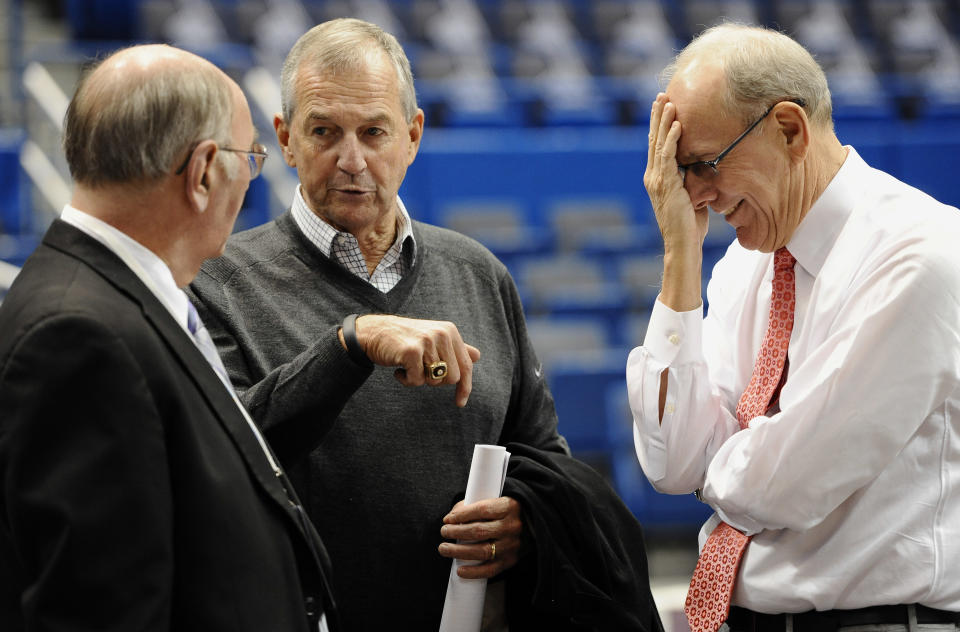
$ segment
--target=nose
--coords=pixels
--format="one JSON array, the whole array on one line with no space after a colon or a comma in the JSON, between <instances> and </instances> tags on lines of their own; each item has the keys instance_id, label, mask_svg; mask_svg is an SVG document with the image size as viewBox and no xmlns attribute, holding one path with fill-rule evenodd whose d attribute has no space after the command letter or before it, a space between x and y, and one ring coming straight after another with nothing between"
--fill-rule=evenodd
<instances>
[{"instance_id":1,"label":"nose","mask_svg":"<svg viewBox=\"0 0 960 632\"><path fill-rule=\"evenodd\" d=\"M684 180L684 187L690 197L693 207L698 210L708 206L718 198L719 192L715 182L715 178L702 178L688 172Z\"/></svg>"},{"instance_id":2,"label":"nose","mask_svg":"<svg viewBox=\"0 0 960 632\"><path fill-rule=\"evenodd\" d=\"M340 150L337 165L339 169L351 175L358 175L364 171L366 167L366 162L363 153L363 147L359 139L354 136L349 135L345 137L340 145Z\"/></svg>"}]
</instances>

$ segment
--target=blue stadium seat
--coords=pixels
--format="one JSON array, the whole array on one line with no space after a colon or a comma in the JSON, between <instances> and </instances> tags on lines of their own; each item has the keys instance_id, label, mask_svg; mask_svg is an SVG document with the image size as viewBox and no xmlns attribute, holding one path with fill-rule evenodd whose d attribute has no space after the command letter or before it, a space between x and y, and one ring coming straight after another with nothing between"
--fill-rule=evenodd
<instances>
[{"instance_id":1,"label":"blue stadium seat","mask_svg":"<svg viewBox=\"0 0 960 632\"><path fill-rule=\"evenodd\" d=\"M137 40L140 35L139 28L140 4L139 0L65 0L64 5L73 37L79 40L103 40L124 41Z\"/></svg>"},{"instance_id":2,"label":"blue stadium seat","mask_svg":"<svg viewBox=\"0 0 960 632\"><path fill-rule=\"evenodd\" d=\"M265 177L261 176L251 181L235 225L235 232L263 224L272 219L270 204L271 195L269 182Z\"/></svg>"},{"instance_id":3,"label":"blue stadium seat","mask_svg":"<svg viewBox=\"0 0 960 632\"><path fill-rule=\"evenodd\" d=\"M555 255L528 259L520 262L516 269L516 279L524 305L530 314L561 317L578 316L588 316L604 319L612 338L628 308L627 296L620 284L607 276L606 270L601 263L578 255Z\"/></svg>"},{"instance_id":4,"label":"blue stadium seat","mask_svg":"<svg viewBox=\"0 0 960 632\"><path fill-rule=\"evenodd\" d=\"M650 314L653 304L652 304L645 310L631 311L623 320L622 325L618 335L617 344L629 349L642 345L649 324Z\"/></svg>"},{"instance_id":5,"label":"blue stadium seat","mask_svg":"<svg viewBox=\"0 0 960 632\"><path fill-rule=\"evenodd\" d=\"M611 475L614 487L621 498L634 514L645 526L658 527L699 527L712 514L712 509L707 505L697 500L694 494L675 495L661 494L654 489L645 476L633 451L619 450L614 452L611 458Z\"/></svg>"},{"instance_id":6,"label":"blue stadium seat","mask_svg":"<svg viewBox=\"0 0 960 632\"><path fill-rule=\"evenodd\" d=\"M25 139L25 134L19 130L0 130L0 234L18 235L32 225L23 172L20 165L20 152Z\"/></svg>"},{"instance_id":7,"label":"blue stadium seat","mask_svg":"<svg viewBox=\"0 0 960 632\"><path fill-rule=\"evenodd\" d=\"M527 319L528 331L553 394L559 419L559 430L567 439L575 455L609 478L611 469L603 394L608 383L623 381L625 351L609 347L607 326L601 319L584 317L556 318L534 316Z\"/></svg>"},{"instance_id":8,"label":"blue stadium seat","mask_svg":"<svg viewBox=\"0 0 960 632\"><path fill-rule=\"evenodd\" d=\"M661 289L663 269L663 256L660 252L656 254L639 254L622 257L617 263L617 270L618 278L628 295L631 308L635 310L650 310Z\"/></svg>"},{"instance_id":9,"label":"blue stadium seat","mask_svg":"<svg viewBox=\"0 0 960 632\"><path fill-rule=\"evenodd\" d=\"M620 256L662 249L658 231L645 223L638 222L628 200L622 197L604 196L580 196L556 199L547 210L549 225L554 233L557 250L563 252L579 252L592 259L598 260L611 267Z\"/></svg>"},{"instance_id":10,"label":"blue stadium seat","mask_svg":"<svg viewBox=\"0 0 960 632\"><path fill-rule=\"evenodd\" d=\"M561 433L566 437L573 451L597 451L613 453L605 396L611 386L625 387L625 373L627 350L619 348L612 348L606 350L570 355L550 367L547 371L547 376L556 405Z\"/></svg>"},{"instance_id":11,"label":"blue stadium seat","mask_svg":"<svg viewBox=\"0 0 960 632\"><path fill-rule=\"evenodd\" d=\"M902 124L902 133L897 144L897 168L892 171L899 179L927 193L942 202L960 207L960 190L951 176L944 173L944 168L954 164L960 153L960 116L956 119L941 119L923 120L908 124Z\"/></svg>"},{"instance_id":12,"label":"blue stadium seat","mask_svg":"<svg viewBox=\"0 0 960 632\"><path fill-rule=\"evenodd\" d=\"M488 199L486 200L464 200L447 204L438 213L439 224L474 238L483 244L511 269L515 268L519 261L526 257L546 255L553 247L552 237L548 232L529 223L528 215L515 200Z\"/></svg>"},{"instance_id":13,"label":"blue stadium seat","mask_svg":"<svg viewBox=\"0 0 960 632\"><path fill-rule=\"evenodd\" d=\"M527 331L538 357L548 375L552 372L552 368L557 365L568 365L580 362L596 365L610 346L609 331L606 322L602 319L581 316L577 317L560 318L547 316L529 316L527 320ZM584 360L591 357L595 359Z\"/></svg>"},{"instance_id":14,"label":"blue stadium seat","mask_svg":"<svg viewBox=\"0 0 960 632\"><path fill-rule=\"evenodd\" d=\"M639 464L634 447L632 421L625 384L613 384L605 392L605 409L608 416L607 427L610 433L611 457L611 476L614 488L630 509L645 526L656 527L699 527L712 513L711 507L697 500L693 494L674 495L662 494L653 489Z\"/></svg>"}]
</instances>

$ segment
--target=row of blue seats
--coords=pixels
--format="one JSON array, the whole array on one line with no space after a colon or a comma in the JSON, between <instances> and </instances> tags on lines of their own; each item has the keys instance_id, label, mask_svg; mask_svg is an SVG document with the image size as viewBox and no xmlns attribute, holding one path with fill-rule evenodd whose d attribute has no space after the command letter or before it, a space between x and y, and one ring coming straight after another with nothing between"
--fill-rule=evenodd
<instances>
[{"instance_id":1,"label":"row of blue seats","mask_svg":"<svg viewBox=\"0 0 960 632\"><path fill-rule=\"evenodd\" d=\"M400 193L414 218L449 226L459 208L479 216L485 209L508 208L518 216L520 252L554 251L556 243L551 222L563 206L619 208L626 214L626 222L649 236L656 226L642 182L647 150L647 130L639 126L624 128L516 130L493 129L441 130L427 128L420 154L408 172ZM960 205L960 189L954 186L951 168L960 152L960 118L908 123L866 119L836 120L837 132L842 141L853 144L870 164L886 171L949 204ZM0 232L29 239L42 231L33 214L30 186L19 166L19 153L25 137L21 131L0 132ZM267 178L258 178L251 185L237 228L261 224L282 211L285 203L274 200Z\"/></svg>"},{"instance_id":2,"label":"row of blue seats","mask_svg":"<svg viewBox=\"0 0 960 632\"><path fill-rule=\"evenodd\" d=\"M654 221L642 180L647 154L647 131L646 127L530 130L430 129L428 125L419 157L407 173L401 193L413 216L432 223L444 223L450 210L464 204L509 202L522 210L529 226L548 228L550 212L559 203L572 200L615 201L630 211L634 223L651 225ZM835 126L840 141L853 145L872 166L886 171L947 203L960 206L960 191L954 185L951 172L955 157L960 154L960 117L906 123L866 117L861 119L836 119Z\"/></svg>"},{"instance_id":3,"label":"row of blue seats","mask_svg":"<svg viewBox=\"0 0 960 632\"><path fill-rule=\"evenodd\" d=\"M723 16L747 18L789 29L826 0L790 0L786 2L768 2L760 0L746 0L731 8L728 3L697 0L649 0L645 2L622 0L559 0L555 3L562 8L578 39L591 41L608 39L617 20L628 17L631 4L659 5L662 14L647 12L651 17L655 16L680 39L687 39L707 24L714 23ZM74 36L81 39L101 38L136 39L150 26L144 24L144 6L163 4L162 0L65 0L64 7ZM888 22L903 16L909 6L909 0L868 0L864 2L831 0L857 37L868 42L882 37ZM515 36L516 27L529 19L532 7L544 0L473 0L486 28L495 39L504 40ZM411 37L423 37L426 24L439 8L435 0L393 0L386 5L392 18L398 21ZM224 22L245 32L254 26L245 22L257 17L270 5L266 0L211 0L210 4ZM311 19L322 20L359 8L341 0L298 0ZM960 33L960 11L954 2L933 3L937 18L951 33ZM173 0L168 0L172 9L178 4Z\"/></svg>"},{"instance_id":4,"label":"row of blue seats","mask_svg":"<svg viewBox=\"0 0 960 632\"><path fill-rule=\"evenodd\" d=\"M420 84L421 100L434 126L465 126L633 125L644 122L656 72L665 60L656 48L679 49L702 25L715 23L726 14L722 4L698 1L648 2L650 6L662 4L662 11L633 14L637 6L622 0L601 0L594 2L557 2L565 15L553 38L570 40L552 47L522 40L523 25L539 21L535 8L544 2L512 0L481 0L460 18L480 17L479 31L491 34L473 43L483 49L498 96L483 108L477 108L479 90L465 89L469 96L463 99L457 54L477 56L473 48L459 54L427 24L445 9L436 0L411 0L399 3L384 3L376 14L398 29ZM841 62L845 49L856 48L864 59L860 79L851 82L849 76L834 76L838 109L870 109L886 117L909 119L947 114L955 117L960 109L960 93L942 89L944 71L933 72L944 47L938 36L956 44L960 15L955 3L934 3L910 32L930 30L929 37L896 37L890 33L892 22L912 20L910 3L898 0L878 0L862 2L795 0L781 3L741 2L734 15L789 30L826 4L837 7L831 19L846 23L812 44L830 74L830 66L850 67ZM186 8L173 1L68 0L66 6L75 41L163 39L177 35L155 24ZM233 66L247 67L264 51L253 50L267 11L279 25L270 42L299 35L299 27L288 27L275 15L293 9L257 0L212 0L209 5L221 36L193 37L205 43L201 53ZM568 72L554 72L556 49L574 49L577 60L573 74L583 71L587 85L578 92L589 98L565 102L554 90ZM304 0L300 2L308 23L342 15L369 16L370 7L338 1ZM617 27L628 21L645 24L631 35L615 36ZM849 95L846 90L862 81L865 86ZM656 45L643 45L655 34ZM875 72L880 86L871 88ZM189 47L193 39L178 43ZM203 13L189 16L195 22Z\"/></svg>"},{"instance_id":5,"label":"row of blue seats","mask_svg":"<svg viewBox=\"0 0 960 632\"><path fill-rule=\"evenodd\" d=\"M420 154L408 172L400 193L414 217L431 223L450 224L450 215L464 206L482 210L483 206L509 205L521 214L521 223L533 228L532 238L539 239L550 225L551 212L564 204L581 202L617 205L628 213L631 224L652 225L653 220L648 199L641 183L647 152L647 131L643 126L566 129L432 129L428 124ZM853 144L870 163L950 204L960 204L960 190L954 188L949 170L960 151L960 117L910 122L890 121L865 115L858 118L837 118L836 129L842 141ZM31 230L28 190L19 168L19 152L25 137L19 130L0 132L0 159L6 167L0 173L0 224L6 233L17 234ZM271 200L268 181L262 177L251 184L240 226L260 224L281 211Z\"/></svg>"}]
</instances>

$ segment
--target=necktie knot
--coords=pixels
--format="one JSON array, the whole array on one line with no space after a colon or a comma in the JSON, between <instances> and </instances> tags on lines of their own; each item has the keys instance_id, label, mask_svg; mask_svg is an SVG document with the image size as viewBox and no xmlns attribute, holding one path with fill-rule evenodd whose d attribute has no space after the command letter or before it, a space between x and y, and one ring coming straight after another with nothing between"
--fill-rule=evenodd
<instances>
[{"instance_id":1,"label":"necktie knot","mask_svg":"<svg viewBox=\"0 0 960 632\"><path fill-rule=\"evenodd\" d=\"M214 343L208 331L201 321L194 305L188 299L187 304L187 327L197 346L205 358L228 389L233 392L233 387Z\"/></svg>"},{"instance_id":2,"label":"necktie knot","mask_svg":"<svg viewBox=\"0 0 960 632\"><path fill-rule=\"evenodd\" d=\"M795 257L789 252L786 247L782 247L774 253L774 266L775 272L781 272L781 271L793 268L796 261Z\"/></svg>"},{"instance_id":3,"label":"necktie knot","mask_svg":"<svg viewBox=\"0 0 960 632\"><path fill-rule=\"evenodd\" d=\"M188 299L187 306L188 313L187 322L188 330L192 335L196 336L200 323L198 314L193 304Z\"/></svg>"}]
</instances>

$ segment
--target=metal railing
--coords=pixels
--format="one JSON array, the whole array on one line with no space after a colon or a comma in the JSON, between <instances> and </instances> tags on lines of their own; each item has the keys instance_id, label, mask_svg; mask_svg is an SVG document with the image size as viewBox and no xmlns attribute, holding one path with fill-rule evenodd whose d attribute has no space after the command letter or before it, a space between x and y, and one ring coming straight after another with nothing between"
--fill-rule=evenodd
<instances>
[{"instance_id":1,"label":"metal railing","mask_svg":"<svg viewBox=\"0 0 960 632\"><path fill-rule=\"evenodd\" d=\"M12 284L15 278L21 269L16 266L0 260L0 302L3 296Z\"/></svg>"},{"instance_id":2,"label":"metal railing","mask_svg":"<svg viewBox=\"0 0 960 632\"><path fill-rule=\"evenodd\" d=\"M49 220L57 215L70 198L70 183L51 158L51 152L60 148L45 147L32 137L24 142L20 157L21 165L42 199L47 202L47 207L43 211ZM51 138L58 138L62 130L63 120L69 102L69 98L42 64L32 61L26 66L23 77L23 86L31 104L35 104L39 123L49 127Z\"/></svg>"}]
</instances>

